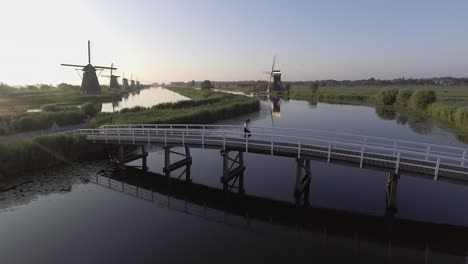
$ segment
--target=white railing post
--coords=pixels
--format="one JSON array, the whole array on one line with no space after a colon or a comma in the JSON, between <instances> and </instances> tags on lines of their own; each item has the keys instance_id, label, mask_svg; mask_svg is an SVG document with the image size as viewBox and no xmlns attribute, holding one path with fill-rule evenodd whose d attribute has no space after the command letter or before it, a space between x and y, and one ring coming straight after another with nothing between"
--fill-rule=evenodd
<instances>
[{"instance_id":1,"label":"white railing post","mask_svg":"<svg viewBox=\"0 0 468 264\"><path fill-rule=\"evenodd\" d=\"M223 150L226 150L226 139L225 132L223 132Z\"/></svg>"},{"instance_id":2,"label":"white railing post","mask_svg":"<svg viewBox=\"0 0 468 264\"><path fill-rule=\"evenodd\" d=\"M105 137L105 141L107 145L108 143L108 138L107 131L104 131Z\"/></svg>"},{"instance_id":3,"label":"white railing post","mask_svg":"<svg viewBox=\"0 0 468 264\"><path fill-rule=\"evenodd\" d=\"M167 145L167 132L166 134L167 130L164 130L164 143L166 147Z\"/></svg>"},{"instance_id":4,"label":"white railing post","mask_svg":"<svg viewBox=\"0 0 468 264\"><path fill-rule=\"evenodd\" d=\"M134 146L135 144L135 134L134 129L131 129L132 139Z\"/></svg>"},{"instance_id":5,"label":"white railing post","mask_svg":"<svg viewBox=\"0 0 468 264\"><path fill-rule=\"evenodd\" d=\"M440 164L440 156L439 158L438 156L435 170L434 180L435 182L438 178L438 176Z\"/></svg>"},{"instance_id":6,"label":"white railing post","mask_svg":"<svg viewBox=\"0 0 468 264\"><path fill-rule=\"evenodd\" d=\"M300 158L301 154L301 144L299 141L298 146L298 160Z\"/></svg>"},{"instance_id":7,"label":"white railing post","mask_svg":"<svg viewBox=\"0 0 468 264\"><path fill-rule=\"evenodd\" d=\"M271 155L274 155L274 144L273 135L271 138Z\"/></svg>"},{"instance_id":8,"label":"white railing post","mask_svg":"<svg viewBox=\"0 0 468 264\"><path fill-rule=\"evenodd\" d=\"M397 159L395 169L395 174L398 174L399 170L400 161L401 153L399 150L397 157Z\"/></svg>"},{"instance_id":9,"label":"white railing post","mask_svg":"<svg viewBox=\"0 0 468 264\"><path fill-rule=\"evenodd\" d=\"M170 134L173 135L173 127L174 126L170 125Z\"/></svg>"},{"instance_id":10,"label":"white railing post","mask_svg":"<svg viewBox=\"0 0 468 264\"><path fill-rule=\"evenodd\" d=\"M395 156L396 152L395 154L397 145L396 140L393 140L393 148L394 152L393 150L393 156Z\"/></svg>"},{"instance_id":11,"label":"white railing post","mask_svg":"<svg viewBox=\"0 0 468 264\"><path fill-rule=\"evenodd\" d=\"M120 130L118 126L117 129L118 135L118 139L119 145L121 143Z\"/></svg>"},{"instance_id":12,"label":"white railing post","mask_svg":"<svg viewBox=\"0 0 468 264\"><path fill-rule=\"evenodd\" d=\"M361 153L360 168L364 167L363 166L364 154L364 147L362 147L361 149Z\"/></svg>"},{"instance_id":13,"label":"white railing post","mask_svg":"<svg viewBox=\"0 0 468 264\"><path fill-rule=\"evenodd\" d=\"M465 166L465 157L466 159L467 150L465 149L462 156L461 166Z\"/></svg>"},{"instance_id":14,"label":"white railing post","mask_svg":"<svg viewBox=\"0 0 468 264\"><path fill-rule=\"evenodd\" d=\"M331 155L331 144L329 141L328 146L328 154L327 163L330 163Z\"/></svg>"},{"instance_id":15,"label":"white railing post","mask_svg":"<svg viewBox=\"0 0 468 264\"><path fill-rule=\"evenodd\" d=\"M185 137L183 132L182 134L182 141L184 148L185 146Z\"/></svg>"},{"instance_id":16,"label":"white railing post","mask_svg":"<svg viewBox=\"0 0 468 264\"><path fill-rule=\"evenodd\" d=\"M430 160L429 159L430 145L427 145L426 150L426 161Z\"/></svg>"},{"instance_id":17,"label":"white railing post","mask_svg":"<svg viewBox=\"0 0 468 264\"><path fill-rule=\"evenodd\" d=\"M150 135L150 129L147 129L147 136L148 146L152 145L151 144Z\"/></svg>"},{"instance_id":18,"label":"white railing post","mask_svg":"<svg viewBox=\"0 0 468 264\"><path fill-rule=\"evenodd\" d=\"M249 137L247 134L245 138L246 138L246 142L245 140L246 144L246 153L248 153L248 149Z\"/></svg>"},{"instance_id":19,"label":"white railing post","mask_svg":"<svg viewBox=\"0 0 468 264\"><path fill-rule=\"evenodd\" d=\"M204 137L205 139L205 126L203 126L202 129L202 148L204 148L205 144Z\"/></svg>"},{"instance_id":20,"label":"white railing post","mask_svg":"<svg viewBox=\"0 0 468 264\"><path fill-rule=\"evenodd\" d=\"M93 143L95 143L95 139L94 130L93 128L92 131Z\"/></svg>"}]
</instances>

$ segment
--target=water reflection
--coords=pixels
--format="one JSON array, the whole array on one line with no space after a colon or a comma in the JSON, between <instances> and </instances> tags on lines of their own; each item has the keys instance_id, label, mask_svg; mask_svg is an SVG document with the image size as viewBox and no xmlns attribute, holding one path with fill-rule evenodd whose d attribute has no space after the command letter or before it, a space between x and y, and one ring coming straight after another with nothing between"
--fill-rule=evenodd
<instances>
[{"instance_id":1,"label":"water reflection","mask_svg":"<svg viewBox=\"0 0 468 264\"><path fill-rule=\"evenodd\" d=\"M375 257L375 249L379 249L378 257L381 261L386 260L396 261L395 256L400 255L401 259L394 263L409 263L408 259L420 259L424 256L430 262L442 256L445 261L454 259L463 260L468 246L468 228L464 227L428 223L411 220L389 219L382 216L365 215L353 212L316 207L309 207L306 202L302 207L292 203L249 195L233 193L181 179L169 178L156 173L149 173L135 169L128 168L124 171L120 170L107 171L96 176L90 180L100 185L174 210L201 217L210 221L221 222L254 230L258 228L271 233L272 228L280 226L291 228L290 232L301 227L302 236L314 236L323 241L335 241L327 245L328 253L336 254L340 250L351 250L351 256L366 259ZM310 244L303 249L314 248Z\"/></svg>"},{"instance_id":2,"label":"water reflection","mask_svg":"<svg viewBox=\"0 0 468 264\"><path fill-rule=\"evenodd\" d=\"M124 96L120 101L104 103L102 107L102 112L112 112L119 111L125 108L131 108L137 106L146 107L150 107L158 104L163 103L177 102L183 100L190 100L190 99L177 93L171 91L160 87L151 87L151 88L140 90Z\"/></svg>"},{"instance_id":3,"label":"water reflection","mask_svg":"<svg viewBox=\"0 0 468 264\"><path fill-rule=\"evenodd\" d=\"M271 94L268 98L268 100L270 104L270 109L273 116L280 117L281 115L281 103L282 99L279 97L271 96Z\"/></svg>"}]
</instances>

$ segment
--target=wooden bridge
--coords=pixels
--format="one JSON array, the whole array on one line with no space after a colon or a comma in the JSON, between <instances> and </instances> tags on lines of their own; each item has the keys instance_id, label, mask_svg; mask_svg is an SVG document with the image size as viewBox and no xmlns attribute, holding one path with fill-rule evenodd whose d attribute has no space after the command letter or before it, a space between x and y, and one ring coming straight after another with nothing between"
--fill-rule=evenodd
<instances>
[{"instance_id":1,"label":"wooden bridge","mask_svg":"<svg viewBox=\"0 0 468 264\"><path fill-rule=\"evenodd\" d=\"M147 145L154 145L163 147L165 151L165 162L163 171L169 179L173 171L185 168L178 178L184 175L186 180L190 181L190 171L192 160L190 148L219 149L223 158L223 170L221 178L224 190L237 189L240 194L244 192L243 180L244 170L244 153L248 153L295 158L297 162L296 177L294 191L296 199L306 196L309 190L311 175L311 160L384 170L389 172L387 188L387 208L390 214L396 213L396 199L399 176L401 172L432 177L435 181L442 178L468 182L468 149L456 147L366 136L313 130L252 127L249 135L245 134L240 126L228 125L182 125L178 124L144 125L109 125L94 129L79 129L72 133L83 135L92 143L118 145L117 160L121 165L142 158L142 168L147 169ZM183 156L181 160L171 163L171 155ZM181 147L186 150L182 152L173 151L174 147ZM141 152L135 152L136 147L141 147Z\"/></svg>"}]
</instances>

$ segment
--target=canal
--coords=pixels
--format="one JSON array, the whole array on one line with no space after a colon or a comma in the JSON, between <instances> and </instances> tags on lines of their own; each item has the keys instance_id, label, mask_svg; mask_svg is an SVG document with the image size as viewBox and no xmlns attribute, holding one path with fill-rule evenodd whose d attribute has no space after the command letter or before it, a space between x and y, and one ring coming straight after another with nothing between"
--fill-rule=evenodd
<instances>
[{"instance_id":1,"label":"canal","mask_svg":"<svg viewBox=\"0 0 468 264\"><path fill-rule=\"evenodd\" d=\"M374 222L385 221L387 172L312 161L312 179L308 201L312 210L309 214L334 219L333 228L322 222L319 226L301 220L301 208L291 212L283 208L294 208L294 190L296 163L294 159L265 156L248 153L244 156L246 169L244 179L245 194L258 204L269 204L268 208L246 204L236 204L228 197L217 196L221 188L222 158L218 150L191 149L193 160L191 175L193 183L181 191L184 185L157 180L162 172L164 153L161 148L153 147L148 158L149 175L142 175L138 169L115 170L108 161L78 164L26 176L8 184L0 195L0 255L3 263L48 263L55 262L78 263L144 263L213 262L226 263L263 262L280 263L304 260L321 263L341 263L354 259L362 263L465 263L466 248L454 241L438 241L454 250L440 249L423 239L414 245L376 238L369 233L377 232L369 225L349 229L346 221L362 219ZM468 147L451 132L434 122L418 117L401 115L388 109L376 109L372 107L282 100L278 98L262 98L260 112L223 121L219 124L241 124L249 117L253 126L311 129L399 139L463 147ZM396 221L407 221L455 226L459 228L468 227L468 187L459 183L439 181L414 175L401 175L398 188ZM186 99L163 88L152 88L131 96L117 104L103 105L103 111L110 111L138 105L148 107L156 103L176 101ZM337 211L347 216L333 218ZM260 198L275 202L260 202ZM380 230L386 234L392 231Z\"/></svg>"}]
</instances>

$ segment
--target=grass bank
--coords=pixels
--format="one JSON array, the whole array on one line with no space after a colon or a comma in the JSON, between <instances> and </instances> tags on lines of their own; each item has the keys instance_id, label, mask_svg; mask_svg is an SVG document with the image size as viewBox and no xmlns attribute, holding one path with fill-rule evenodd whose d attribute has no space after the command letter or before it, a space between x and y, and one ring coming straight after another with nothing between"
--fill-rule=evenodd
<instances>
[{"instance_id":1,"label":"grass bank","mask_svg":"<svg viewBox=\"0 0 468 264\"><path fill-rule=\"evenodd\" d=\"M164 123L210 123L252 112L259 110L260 104L258 100L241 95L236 95L211 91L204 91L186 88L168 88L193 100L182 101L174 103L167 103L154 106L149 108L137 107L129 109L124 109L116 113L102 113L92 120L95 126L107 124L134 124L149 123L153 124Z\"/></svg>"},{"instance_id":2,"label":"grass bank","mask_svg":"<svg viewBox=\"0 0 468 264\"><path fill-rule=\"evenodd\" d=\"M390 106L397 110L415 114L434 119L443 122L458 133L461 139L468 138L468 87L464 86L430 86L420 87L398 86L390 86L388 87L331 87L321 88L316 92L311 91L308 87L294 87L287 93L275 93L279 96L285 96L291 99L301 100L331 102L346 102L372 105L376 107L385 105Z\"/></svg>"},{"instance_id":3,"label":"grass bank","mask_svg":"<svg viewBox=\"0 0 468 264\"><path fill-rule=\"evenodd\" d=\"M103 146L92 144L87 142L85 136L60 134L60 135L38 137L28 140L10 140L0 142L0 176L7 177L11 177L32 171L49 168L55 166L65 164L71 164L77 162L94 159L102 158L106 158L106 152Z\"/></svg>"}]
</instances>

